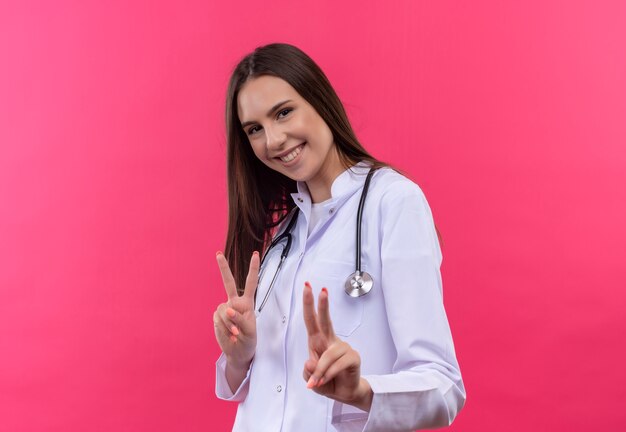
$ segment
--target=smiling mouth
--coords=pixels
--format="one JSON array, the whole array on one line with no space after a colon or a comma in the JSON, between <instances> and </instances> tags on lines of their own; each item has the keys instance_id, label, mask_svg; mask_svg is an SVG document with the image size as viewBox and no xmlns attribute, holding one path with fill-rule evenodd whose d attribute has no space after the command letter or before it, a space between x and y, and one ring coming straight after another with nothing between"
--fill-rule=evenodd
<instances>
[{"instance_id":1,"label":"smiling mouth","mask_svg":"<svg viewBox=\"0 0 626 432\"><path fill-rule=\"evenodd\" d=\"M305 143L303 143L297 147L289 153L287 155L280 157L277 158L281 160L281 161L286 163L290 162L296 158L302 150L303 147Z\"/></svg>"}]
</instances>

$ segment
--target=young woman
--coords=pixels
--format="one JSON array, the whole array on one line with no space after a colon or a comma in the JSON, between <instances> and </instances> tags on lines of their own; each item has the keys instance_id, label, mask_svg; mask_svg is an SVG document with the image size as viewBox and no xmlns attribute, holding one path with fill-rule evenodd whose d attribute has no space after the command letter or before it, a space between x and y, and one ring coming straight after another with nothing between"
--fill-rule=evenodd
<instances>
[{"instance_id":1,"label":"young woman","mask_svg":"<svg viewBox=\"0 0 626 432\"><path fill-rule=\"evenodd\" d=\"M298 48L284 44L272 44L257 49L238 63L229 83L226 111L228 152L229 223L225 254L216 253L228 299L214 313L215 335L223 352L216 364L216 393L219 398L240 402L233 431L406 431L449 425L465 403L465 393L443 304L440 271L441 253L430 209L420 187L367 153L355 136L339 98L318 66Z\"/></svg>"}]
</instances>

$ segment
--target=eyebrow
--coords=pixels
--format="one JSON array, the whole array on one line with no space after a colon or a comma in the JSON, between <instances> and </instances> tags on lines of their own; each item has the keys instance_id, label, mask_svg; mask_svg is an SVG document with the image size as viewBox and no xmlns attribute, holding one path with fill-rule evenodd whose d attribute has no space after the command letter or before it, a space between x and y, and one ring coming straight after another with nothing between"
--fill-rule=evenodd
<instances>
[{"instance_id":1,"label":"eyebrow","mask_svg":"<svg viewBox=\"0 0 626 432\"><path fill-rule=\"evenodd\" d=\"M268 116L268 117L275 111L283 105L289 102L293 102L290 100L285 100L276 104L267 112L266 116ZM244 128L249 125L252 124L257 123L253 121L246 121L241 124L241 127Z\"/></svg>"}]
</instances>

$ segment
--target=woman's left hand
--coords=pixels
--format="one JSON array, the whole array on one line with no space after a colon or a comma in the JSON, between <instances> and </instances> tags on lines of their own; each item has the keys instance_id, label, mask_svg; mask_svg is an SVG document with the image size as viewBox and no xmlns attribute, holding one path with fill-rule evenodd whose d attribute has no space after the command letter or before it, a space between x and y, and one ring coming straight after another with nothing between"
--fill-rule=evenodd
<instances>
[{"instance_id":1,"label":"woman's left hand","mask_svg":"<svg viewBox=\"0 0 626 432\"><path fill-rule=\"evenodd\" d=\"M317 393L338 401L355 406L365 411L369 411L373 396L371 388L368 382L360 376L360 368L361 362L359 353L346 342L341 340L335 335L330 318L328 292L323 287L318 299L318 310L316 314L314 303L314 298L311 286L307 282L304 289L303 302L304 318L308 335L309 359L305 362L303 375L308 387Z\"/></svg>"}]
</instances>

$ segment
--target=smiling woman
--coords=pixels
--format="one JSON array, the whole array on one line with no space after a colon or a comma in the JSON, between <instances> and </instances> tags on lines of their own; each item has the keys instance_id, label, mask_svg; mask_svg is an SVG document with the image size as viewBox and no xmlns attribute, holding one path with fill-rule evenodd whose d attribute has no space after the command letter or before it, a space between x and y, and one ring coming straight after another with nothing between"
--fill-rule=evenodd
<instances>
[{"instance_id":1,"label":"smiling woman","mask_svg":"<svg viewBox=\"0 0 626 432\"><path fill-rule=\"evenodd\" d=\"M306 54L291 45L273 44L259 48L239 62L231 78L227 98L226 117L228 141L229 223L225 254L216 253L228 299L214 313L215 334L223 353L217 363L216 393L219 398L240 402L233 430L312 431L332 430L403 431L449 425L466 402L464 389L443 304L440 272L441 254L430 209L419 186L367 153L355 136L340 100L321 70Z\"/></svg>"},{"instance_id":2,"label":"smiling woman","mask_svg":"<svg viewBox=\"0 0 626 432\"><path fill-rule=\"evenodd\" d=\"M266 75L248 80L239 91L238 100L238 114L256 157L268 167L294 180L306 182L314 202L320 202L330 198L330 187L333 181L344 169L333 141L333 134L328 126L317 112L294 88L281 78ZM266 112L268 106L272 107Z\"/></svg>"}]
</instances>

